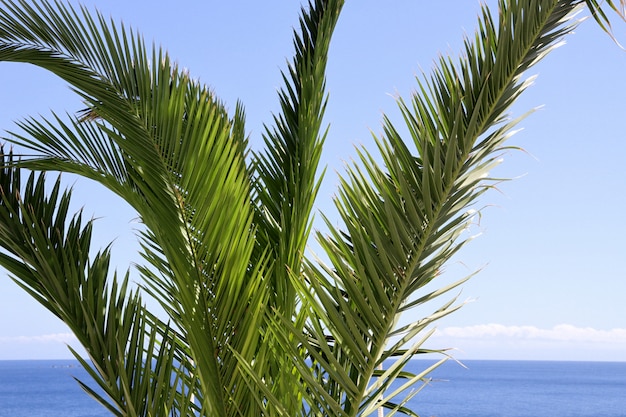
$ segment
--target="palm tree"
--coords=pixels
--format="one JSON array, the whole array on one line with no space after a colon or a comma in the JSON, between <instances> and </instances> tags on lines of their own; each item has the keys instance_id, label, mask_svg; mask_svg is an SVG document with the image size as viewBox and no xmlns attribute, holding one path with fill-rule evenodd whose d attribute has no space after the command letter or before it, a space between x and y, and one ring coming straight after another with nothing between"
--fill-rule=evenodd
<instances>
[{"instance_id":1,"label":"palm tree","mask_svg":"<svg viewBox=\"0 0 626 417\"><path fill-rule=\"evenodd\" d=\"M245 131L243 106L238 104L233 114L206 88L177 67L163 50L146 46L141 37L90 12L54 2L0 1L0 60L34 64L60 76L87 104L87 109L74 116L23 120L6 141L26 151L19 156L4 150L0 182L0 262L15 282L70 327L89 356L77 356L96 384L78 383L115 416L369 416L384 408L403 415L418 415L406 406L432 369L448 358L443 349L441 360L417 375L405 371L408 360L423 352L433 322L459 308L454 298L442 302L427 316L408 324L398 324L401 313L429 305L465 280L427 292L425 286L436 279L443 264L467 242L460 235L474 217L470 209L480 195L494 184L486 174L495 166L517 120L509 120L506 111L529 84L522 73L546 55L578 23L571 17L586 4L607 31L609 18L595 0L500 0L498 22L484 6L475 37L466 40L464 56L456 61L444 56L431 76L418 79L418 92L407 101L398 100L408 138L385 117L383 134L377 138L378 154L360 148L360 161L346 170L335 202L344 226L337 228L328 220L329 235L315 234L328 259L326 263L304 256L312 228L312 209L320 183L319 160L327 129L321 125L326 104L325 70L330 40L344 1L314 0L302 9L300 24L294 34L295 56L283 75L285 85L279 93L280 110L263 134L265 150L251 151ZM129 272L120 275L110 266L110 246L91 252L92 221L68 210L72 191L62 189L59 177L50 184L46 171L71 172L98 182L130 203L142 221L140 286L129 285ZM158 301L165 313L157 316L143 304L145 295ZM617 5L607 0L605 6L619 13Z\"/></svg>"}]
</instances>

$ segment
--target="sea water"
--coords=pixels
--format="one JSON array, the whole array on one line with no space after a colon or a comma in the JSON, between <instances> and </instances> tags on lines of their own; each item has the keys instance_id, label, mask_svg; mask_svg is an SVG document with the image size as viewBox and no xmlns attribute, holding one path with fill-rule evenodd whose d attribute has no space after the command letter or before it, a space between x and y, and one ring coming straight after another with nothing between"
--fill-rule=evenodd
<instances>
[{"instance_id":1,"label":"sea water","mask_svg":"<svg viewBox=\"0 0 626 417\"><path fill-rule=\"evenodd\" d=\"M111 414L83 391L74 378L87 382L91 382L88 375L76 360L38 360L36 361L0 361L0 417L100 417L111 416Z\"/></svg>"},{"instance_id":2,"label":"sea water","mask_svg":"<svg viewBox=\"0 0 626 417\"><path fill-rule=\"evenodd\" d=\"M626 363L591 362L509 361L464 361L465 368L450 360L431 374L432 381L410 401L409 407L425 417L626 417ZM74 378L89 381L87 374L76 361L59 360L55 361L0 361L0 417L98 417L111 416L108 412L81 390ZM421 360L411 361L409 370L416 372L427 368L430 362Z\"/></svg>"},{"instance_id":3,"label":"sea water","mask_svg":"<svg viewBox=\"0 0 626 417\"><path fill-rule=\"evenodd\" d=\"M615 363L605 362L500 361L465 361L463 367L454 362L448 362L431 373L432 382L414 398L410 407L424 417L626 417L626 362ZM417 366L422 361L414 361L413 365Z\"/></svg>"}]
</instances>

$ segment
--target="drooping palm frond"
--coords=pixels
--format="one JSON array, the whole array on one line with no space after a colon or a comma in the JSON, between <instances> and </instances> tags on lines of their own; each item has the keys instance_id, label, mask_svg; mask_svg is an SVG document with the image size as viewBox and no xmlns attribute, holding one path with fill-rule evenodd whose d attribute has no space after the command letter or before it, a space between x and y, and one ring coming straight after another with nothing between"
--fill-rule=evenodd
<instances>
[{"instance_id":1,"label":"drooping palm frond","mask_svg":"<svg viewBox=\"0 0 626 417\"><path fill-rule=\"evenodd\" d=\"M198 381L204 414L227 415L238 412L233 408L244 403L246 384L238 381L237 362L230 349L251 360L258 342L259 314L266 292L261 285L264 259L251 260L254 246L249 177L244 159L246 143L241 110L232 119L211 91L197 83L171 63L167 55L157 49L148 54L142 39L108 22L98 14L95 20L84 10L78 12L67 6L4 2L0 18L0 60L29 62L48 69L65 79L86 102L95 117L48 121L30 120L21 124L24 134L16 134L9 140L36 153L38 157L20 161L20 167L71 172L96 180L121 196L135 208L146 227L145 259L154 263L155 272L142 269L147 288L164 306L184 338L193 364L193 375Z\"/></svg>"},{"instance_id":2,"label":"drooping palm frond","mask_svg":"<svg viewBox=\"0 0 626 417\"><path fill-rule=\"evenodd\" d=\"M91 366L76 354L104 393L104 397L81 380L81 385L116 416L163 415L163 404L185 403L190 401L170 380L178 374L173 357L176 353L176 334L146 311L138 293L128 289L128 274L121 281L116 274L109 278L110 255L108 246L90 259L90 250L93 224L91 220L84 223L80 213L70 217L68 211L71 193L61 191L59 178L46 196L45 174L36 175L31 173L26 183L22 184L20 171L10 167L13 163L13 156L2 154L2 169L0 173L0 246L4 250L0 255L0 263L14 278L15 282L69 326L89 355ZM155 370L143 364L155 361L164 364Z\"/></svg>"}]
</instances>

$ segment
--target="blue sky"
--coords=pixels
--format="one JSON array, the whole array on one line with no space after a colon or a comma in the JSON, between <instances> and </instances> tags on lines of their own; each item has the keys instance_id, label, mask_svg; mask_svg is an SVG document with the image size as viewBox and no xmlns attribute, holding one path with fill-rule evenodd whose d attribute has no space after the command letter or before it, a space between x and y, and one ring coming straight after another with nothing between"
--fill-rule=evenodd
<instances>
[{"instance_id":1,"label":"blue sky","mask_svg":"<svg viewBox=\"0 0 626 417\"><path fill-rule=\"evenodd\" d=\"M543 106L520 123L523 129L509 143L525 150L508 152L494 176L513 178L482 198L476 208L483 208L482 217L471 233L480 234L448 266L442 280L454 280L481 269L463 288L459 299L469 301L460 311L442 321L430 342L431 347L455 347L457 358L483 359L626 360L626 265L624 257L626 226L622 218L625 205L626 178L624 128L626 117L626 54L591 21L586 21L554 52L527 74L539 77L511 111L514 117ZM439 54L459 55L464 34L473 34L479 9L479 1L420 2L415 0L377 1L347 1L332 44L328 70L328 89L330 98L326 119L331 128L323 158L329 169L316 208L333 216L331 199L337 184L336 174L356 155L354 146L372 146L371 131L380 133L382 112L399 121L393 97L407 97L416 86L415 76L431 69ZM298 2L255 2L179 1L174 8L172 2L137 0L132 2L94 0L83 2L142 32L146 38L164 47L191 75L210 85L233 110L237 99L244 103L253 147L259 147L262 126L277 109L276 89L281 85L280 72L292 53L291 32L299 13ZM69 358L65 344L73 340L67 329L0 273L0 359ZM13 122L29 115L76 112L82 105L64 84L40 70L22 65L0 63L0 130L14 129ZM75 188L74 204L96 218L97 241L104 244L114 240L115 261L123 272L138 256L134 231L138 226L133 212L119 199L88 182L65 177ZM626 32L626 25L615 21L617 37Z\"/></svg>"}]
</instances>

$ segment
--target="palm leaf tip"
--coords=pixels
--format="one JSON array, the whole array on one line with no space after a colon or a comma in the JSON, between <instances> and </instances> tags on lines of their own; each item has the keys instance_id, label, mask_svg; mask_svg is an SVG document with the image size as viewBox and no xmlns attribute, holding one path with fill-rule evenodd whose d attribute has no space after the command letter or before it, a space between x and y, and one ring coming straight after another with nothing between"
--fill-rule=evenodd
<instances>
[{"instance_id":1,"label":"palm leaf tip","mask_svg":"<svg viewBox=\"0 0 626 417\"><path fill-rule=\"evenodd\" d=\"M620 48L625 49L620 43L614 34L611 22L610 14L618 15L619 20L626 21L626 0L619 0L619 3L613 0L600 1L596 0L584 0L584 1L591 13L591 15L601 29L609 35L610 37Z\"/></svg>"}]
</instances>

